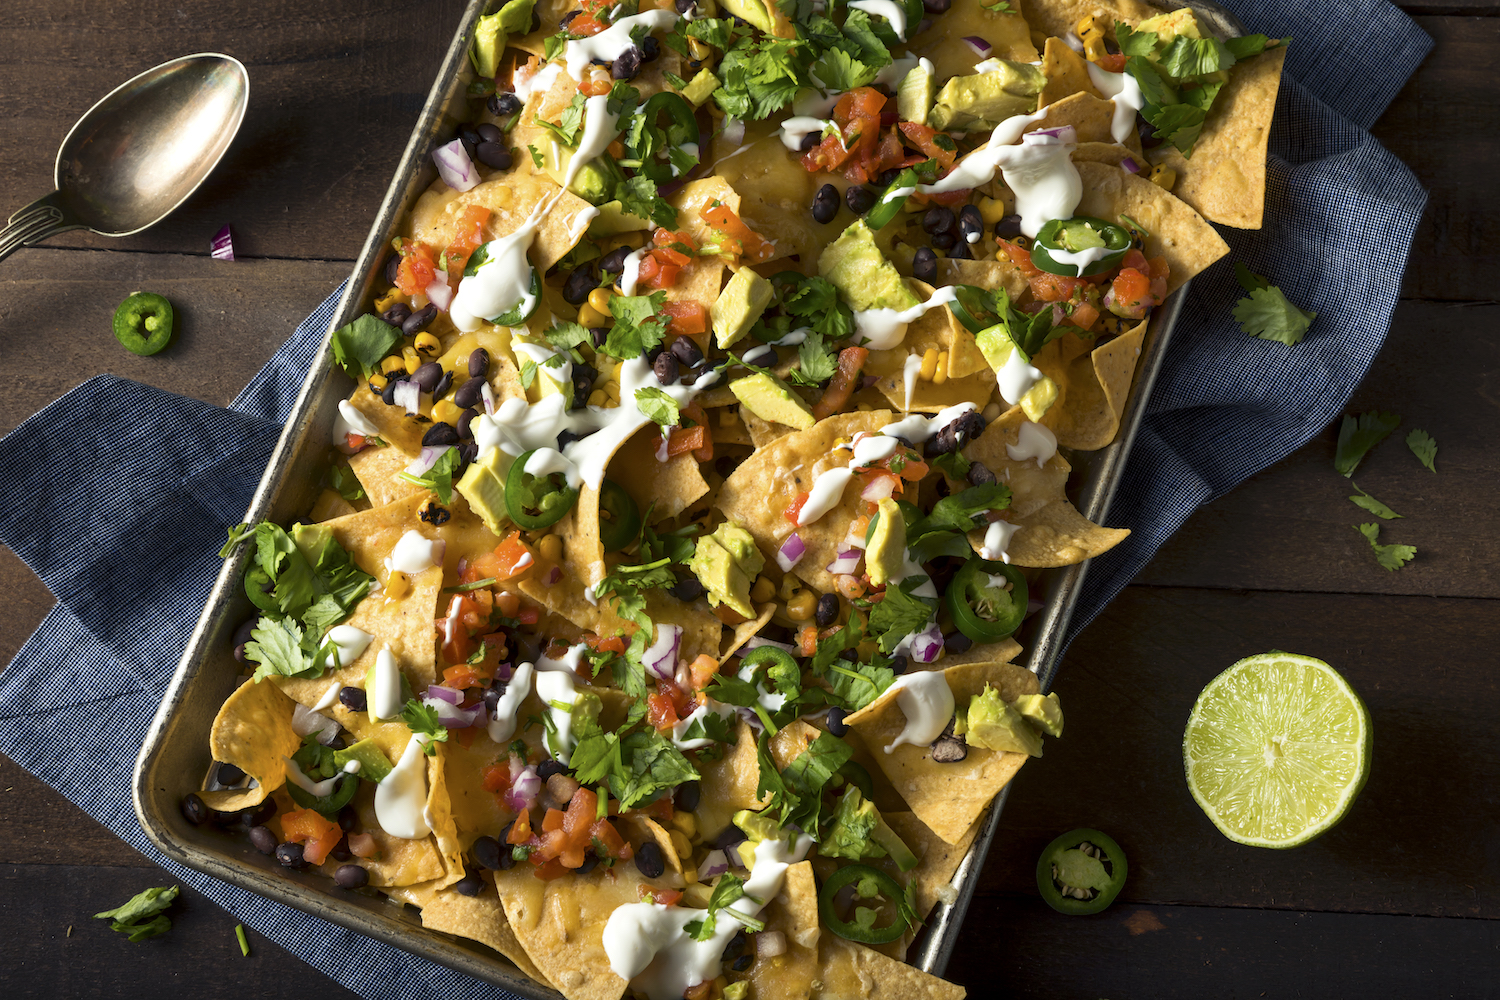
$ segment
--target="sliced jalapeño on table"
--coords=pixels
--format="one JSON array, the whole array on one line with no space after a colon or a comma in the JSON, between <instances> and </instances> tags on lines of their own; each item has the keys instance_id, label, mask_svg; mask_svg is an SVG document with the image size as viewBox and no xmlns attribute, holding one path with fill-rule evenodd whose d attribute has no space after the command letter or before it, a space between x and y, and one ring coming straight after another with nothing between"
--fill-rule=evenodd
<instances>
[{"instance_id":1,"label":"sliced jalape\u00f1o on table","mask_svg":"<svg viewBox=\"0 0 1500 1000\"><path fill-rule=\"evenodd\" d=\"M1036 875L1039 891L1049 906L1061 913L1072 915L1083 915L1101 912L1113 902L1123 887L1128 873L1128 866L1124 852L1112 838L1095 829L1080 828L1059 836L1046 847L1039 858Z\"/></svg>"}]
</instances>

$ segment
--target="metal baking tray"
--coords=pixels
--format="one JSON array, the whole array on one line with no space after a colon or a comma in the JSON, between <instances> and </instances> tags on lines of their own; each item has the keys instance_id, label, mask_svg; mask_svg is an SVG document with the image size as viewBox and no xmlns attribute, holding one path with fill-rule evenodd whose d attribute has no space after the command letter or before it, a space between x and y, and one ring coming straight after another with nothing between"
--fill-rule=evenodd
<instances>
[{"instance_id":1,"label":"metal baking tray","mask_svg":"<svg viewBox=\"0 0 1500 1000\"><path fill-rule=\"evenodd\" d=\"M246 839L209 826L195 827L184 819L178 806L183 795L198 790L212 763L207 736L219 708L235 687L242 666L231 656L229 637L252 608L239 583L250 553L244 548L223 566L146 737L133 774L133 801L142 829L162 853L187 866L531 999L550 1000L561 995L527 977L503 956L482 944L424 928L415 909L377 896L334 890L323 876L288 870L253 849ZM467 55L475 24L490 0L470 0L329 327L330 331L353 320L373 300L386 252L411 206L437 175L428 153L453 135L473 74ZM339 403L354 385L334 364L326 336L243 520L289 523L303 515L314 502L327 449L326 435ZM1068 456L1075 467L1069 491L1080 511L1093 521L1104 522L1186 294L1186 284L1157 313L1142 352L1134 388L1116 442L1099 451ZM936 906L908 961L931 974L942 975L953 953L979 875L996 832L1006 793L1001 791L955 876L956 900ZM1065 634L1087 569L1086 563L1043 574L1043 609L1029 619L1018 638L1029 652L1027 666L1039 675L1044 691L1055 674ZM1191 3L1227 35L1243 32L1230 14L1206 0Z\"/></svg>"}]
</instances>

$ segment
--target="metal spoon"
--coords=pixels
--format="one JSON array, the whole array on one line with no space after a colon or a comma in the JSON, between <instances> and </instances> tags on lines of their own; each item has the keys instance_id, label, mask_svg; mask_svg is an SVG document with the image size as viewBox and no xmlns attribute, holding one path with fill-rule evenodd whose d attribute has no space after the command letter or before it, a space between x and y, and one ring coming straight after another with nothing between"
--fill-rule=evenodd
<instances>
[{"instance_id":1,"label":"metal spoon","mask_svg":"<svg viewBox=\"0 0 1500 1000\"><path fill-rule=\"evenodd\" d=\"M99 101L72 128L59 149L55 169L56 190L13 214L0 234L0 260L18 248L66 231L85 228L110 238L131 235L152 226L183 203L213 170L238 132L248 101L248 72L238 60L224 54L202 53L172 60L132 78Z\"/></svg>"}]
</instances>

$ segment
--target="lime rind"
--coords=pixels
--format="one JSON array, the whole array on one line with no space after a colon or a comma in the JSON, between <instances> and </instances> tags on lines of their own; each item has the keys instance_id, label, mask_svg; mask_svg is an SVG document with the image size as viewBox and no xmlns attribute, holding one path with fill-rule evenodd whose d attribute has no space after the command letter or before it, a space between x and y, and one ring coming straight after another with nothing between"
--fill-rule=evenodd
<instances>
[{"instance_id":1,"label":"lime rind","mask_svg":"<svg viewBox=\"0 0 1500 1000\"><path fill-rule=\"evenodd\" d=\"M1369 713L1358 695L1330 665L1313 657L1277 652L1248 657L1229 667L1202 689L1184 733L1184 758L1188 788L1209 819L1229 839L1252 846L1286 849L1310 841L1341 821L1368 778L1372 738Z\"/></svg>"}]
</instances>

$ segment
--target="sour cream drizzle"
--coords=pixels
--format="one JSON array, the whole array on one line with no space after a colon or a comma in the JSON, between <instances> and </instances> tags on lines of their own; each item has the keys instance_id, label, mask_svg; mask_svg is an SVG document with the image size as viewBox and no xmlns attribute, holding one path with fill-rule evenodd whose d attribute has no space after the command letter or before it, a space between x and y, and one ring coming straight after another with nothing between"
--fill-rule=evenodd
<instances>
[{"instance_id":1,"label":"sour cream drizzle","mask_svg":"<svg viewBox=\"0 0 1500 1000\"><path fill-rule=\"evenodd\" d=\"M545 738L555 758L564 764L568 763L576 742L572 733L572 717L571 710L577 699L577 692L572 673L556 670L537 673L535 680L536 691L555 727L555 734L549 731Z\"/></svg>"},{"instance_id":2,"label":"sour cream drizzle","mask_svg":"<svg viewBox=\"0 0 1500 1000\"><path fill-rule=\"evenodd\" d=\"M922 364L922 358L917 355L911 355L906 359L903 370L905 394L904 399L904 410L911 411L912 399Z\"/></svg>"},{"instance_id":3,"label":"sour cream drizzle","mask_svg":"<svg viewBox=\"0 0 1500 1000\"><path fill-rule=\"evenodd\" d=\"M1024 421L1018 431L1018 439L1016 445L1006 444L1007 456L1014 461L1024 461L1035 459L1039 469L1057 453L1057 437L1048 427L1029 421Z\"/></svg>"},{"instance_id":4,"label":"sour cream drizzle","mask_svg":"<svg viewBox=\"0 0 1500 1000\"><path fill-rule=\"evenodd\" d=\"M1002 520L991 523L987 529L984 540L979 551L981 558L992 561L998 560L1006 563L1010 562L1007 550L1013 536L1022 527Z\"/></svg>"},{"instance_id":5,"label":"sour cream drizzle","mask_svg":"<svg viewBox=\"0 0 1500 1000\"><path fill-rule=\"evenodd\" d=\"M644 246L629 253L625 258L620 280L621 295L628 297L634 295L639 278L641 264L650 247Z\"/></svg>"},{"instance_id":6,"label":"sour cream drizzle","mask_svg":"<svg viewBox=\"0 0 1500 1000\"><path fill-rule=\"evenodd\" d=\"M375 665L373 683L373 690L368 692L369 699L368 706L372 721L381 720L392 720L400 717L403 705L401 697L401 676L394 657L389 648L385 647L378 653Z\"/></svg>"},{"instance_id":7,"label":"sour cream drizzle","mask_svg":"<svg viewBox=\"0 0 1500 1000\"><path fill-rule=\"evenodd\" d=\"M954 714L955 701L942 670L909 673L899 676L890 688L897 691L897 702L906 718L906 724L891 744L883 749L889 755L898 745L907 744L925 746L933 742L944 730Z\"/></svg>"},{"instance_id":8,"label":"sour cream drizzle","mask_svg":"<svg viewBox=\"0 0 1500 1000\"><path fill-rule=\"evenodd\" d=\"M531 663L523 663L515 668L511 678L496 704L493 717L487 725L487 731L492 741L500 745L508 741L514 736L517 723L517 714L522 703L530 693L535 669Z\"/></svg>"},{"instance_id":9,"label":"sour cream drizzle","mask_svg":"<svg viewBox=\"0 0 1500 1000\"><path fill-rule=\"evenodd\" d=\"M886 18L899 40L903 42L907 40L906 36L907 20L905 8L892 0L853 0L847 6Z\"/></svg>"},{"instance_id":10,"label":"sour cream drizzle","mask_svg":"<svg viewBox=\"0 0 1500 1000\"><path fill-rule=\"evenodd\" d=\"M997 373L997 386L1000 393L1009 405L1017 405L1034 385L1044 377L1044 373L1030 364L1021 351L1013 346L1005 363Z\"/></svg>"},{"instance_id":11,"label":"sour cream drizzle","mask_svg":"<svg viewBox=\"0 0 1500 1000\"><path fill-rule=\"evenodd\" d=\"M409 530L398 540L385 564L389 570L413 574L422 572L438 564L442 558L445 543L428 539L415 530Z\"/></svg>"},{"instance_id":12,"label":"sour cream drizzle","mask_svg":"<svg viewBox=\"0 0 1500 1000\"><path fill-rule=\"evenodd\" d=\"M701 738L684 739L685 735L695 721L706 719L711 714L726 719L736 714L733 706L724 705L709 698L705 703L699 705L695 710L672 727L671 742L680 750L693 750L712 745L714 741L705 737Z\"/></svg>"},{"instance_id":13,"label":"sour cream drizzle","mask_svg":"<svg viewBox=\"0 0 1500 1000\"><path fill-rule=\"evenodd\" d=\"M359 760L351 760L347 762L340 773L326 779L315 782L303 772L297 762L288 757L283 757L286 763L288 780L315 797L326 797L332 794L341 774L356 774L360 768Z\"/></svg>"},{"instance_id":14,"label":"sour cream drizzle","mask_svg":"<svg viewBox=\"0 0 1500 1000\"><path fill-rule=\"evenodd\" d=\"M782 124L780 130L781 141L787 150L794 152L800 151L803 140L810 134L821 133L830 126L836 133L840 132L836 122L815 117L797 116L786 119Z\"/></svg>"},{"instance_id":15,"label":"sour cream drizzle","mask_svg":"<svg viewBox=\"0 0 1500 1000\"><path fill-rule=\"evenodd\" d=\"M346 442L346 435L350 433L366 437L379 437L379 429L348 400L342 400L339 404L331 435L332 442L338 446L344 446Z\"/></svg>"},{"instance_id":16,"label":"sour cream drizzle","mask_svg":"<svg viewBox=\"0 0 1500 1000\"><path fill-rule=\"evenodd\" d=\"M345 624L331 628L325 636L325 641L335 644L335 652L325 659L325 665L331 667L336 666L331 661L336 654L337 667L347 666L356 661L373 640L373 635L354 626ZM321 703L314 708L320 709L328 706ZM337 700L336 690L332 699Z\"/></svg>"},{"instance_id":17,"label":"sour cream drizzle","mask_svg":"<svg viewBox=\"0 0 1500 1000\"><path fill-rule=\"evenodd\" d=\"M1082 181L1070 157L1077 143L1041 131L1022 134L1027 126L1047 117L1045 109L1034 114L1013 116L997 126L987 144L967 155L949 175L932 184L919 186L922 192L929 194L979 187L993 180L997 170L1002 172L1006 184L1014 193L1023 233L1034 238L1045 223L1053 219L1067 219L1072 217L1082 196Z\"/></svg>"},{"instance_id":18,"label":"sour cream drizzle","mask_svg":"<svg viewBox=\"0 0 1500 1000\"><path fill-rule=\"evenodd\" d=\"M619 19L605 30L591 37L566 42L564 56L568 74L580 82L591 61L613 62L635 45L630 34L637 25L647 27L649 32L670 29L680 18L674 9L651 11Z\"/></svg>"},{"instance_id":19,"label":"sour cream drizzle","mask_svg":"<svg viewBox=\"0 0 1500 1000\"><path fill-rule=\"evenodd\" d=\"M1127 73L1114 73L1104 69L1093 62L1088 60L1085 64L1092 83L1106 99L1113 99L1114 105L1111 133L1115 141L1124 144L1134 131L1136 114L1143 108L1145 101L1137 79Z\"/></svg>"},{"instance_id":20,"label":"sour cream drizzle","mask_svg":"<svg viewBox=\"0 0 1500 1000\"><path fill-rule=\"evenodd\" d=\"M848 467L840 467L826 470L817 477L806 501L798 513L797 525L802 526L816 522L840 502L843 490L855 474L853 469Z\"/></svg>"},{"instance_id":21,"label":"sour cream drizzle","mask_svg":"<svg viewBox=\"0 0 1500 1000\"><path fill-rule=\"evenodd\" d=\"M394 837L412 840L425 838L432 831L426 815L427 786L424 747L431 739L425 734L414 734L407 744L399 761L376 787L374 803L377 820L384 831Z\"/></svg>"},{"instance_id":22,"label":"sour cream drizzle","mask_svg":"<svg viewBox=\"0 0 1500 1000\"><path fill-rule=\"evenodd\" d=\"M956 288L950 285L936 290L931 298L902 311L885 308L854 312L857 335L857 342L871 350L887 350L901 345L906 335L908 324L918 319L928 311L956 300Z\"/></svg>"}]
</instances>

